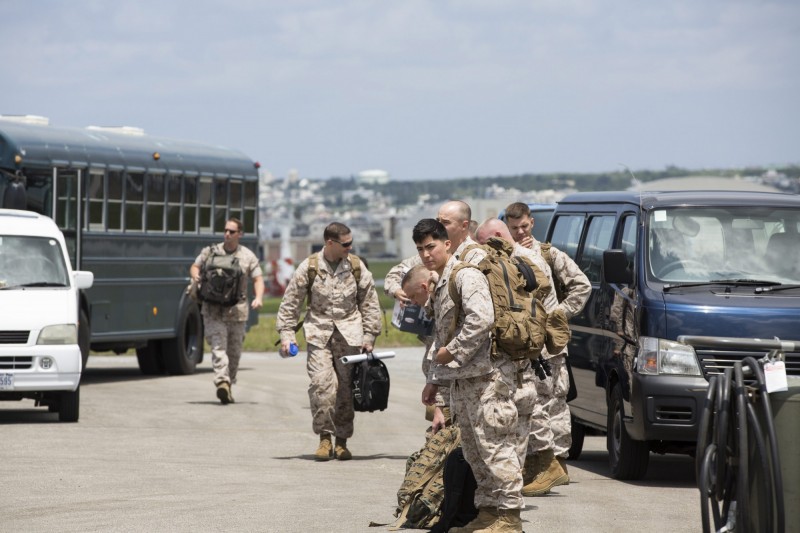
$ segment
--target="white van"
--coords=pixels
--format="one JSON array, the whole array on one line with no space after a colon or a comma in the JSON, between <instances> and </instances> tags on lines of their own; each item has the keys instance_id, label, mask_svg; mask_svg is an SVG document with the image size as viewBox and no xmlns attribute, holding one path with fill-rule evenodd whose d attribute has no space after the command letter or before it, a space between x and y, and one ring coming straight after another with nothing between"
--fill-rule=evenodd
<instances>
[{"instance_id":1,"label":"white van","mask_svg":"<svg viewBox=\"0 0 800 533\"><path fill-rule=\"evenodd\" d=\"M91 288L94 277L92 273L72 270L63 235L52 219L29 211L0 209L0 400L34 399L37 405L47 406L51 412L58 412L60 421L75 422L79 417L79 389L82 366L81 351L78 342L78 322L79 290Z\"/></svg>"}]
</instances>

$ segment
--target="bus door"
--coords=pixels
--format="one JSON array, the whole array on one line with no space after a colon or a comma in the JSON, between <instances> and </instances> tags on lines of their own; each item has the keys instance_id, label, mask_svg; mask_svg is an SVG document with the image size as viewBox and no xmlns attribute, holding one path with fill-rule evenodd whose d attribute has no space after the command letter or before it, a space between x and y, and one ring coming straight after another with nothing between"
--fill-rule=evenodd
<instances>
[{"instance_id":1,"label":"bus door","mask_svg":"<svg viewBox=\"0 0 800 533\"><path fill-rule=\"evenodd\" d=\"M68 251L74 270L81 270L81 234L80 230L82 221L81 211L82 169L71 169L53 168L53 178L55 191L52 217L65 236Z\"/></svg>"}]
</instances>

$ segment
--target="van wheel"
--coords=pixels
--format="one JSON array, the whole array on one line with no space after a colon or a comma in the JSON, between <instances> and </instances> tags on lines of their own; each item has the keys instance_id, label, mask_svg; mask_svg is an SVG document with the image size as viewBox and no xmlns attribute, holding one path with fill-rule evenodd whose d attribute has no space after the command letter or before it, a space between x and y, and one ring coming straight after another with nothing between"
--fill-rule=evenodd
<instances>
[{"instance_id":1,"label":"van wheel","mask_svg":"<svg viewBox=\"0 0 800 533\"><path fill-rule=\"evenodd\" d=\"M609 401L607 428L607 447L609 455L609 461L613 478L623 480L637 480L642 478L646 472L649 462L649 449L647 443L631 439L624 425L624 405L621 384L615 383Z\"/></svg>"},{"instance_id":2,"label":"van wheel","mask_svg":"<svg viewBox=\"0 0 800 533\"><path fill-rule=\"evenodd\" d=\"M165 374L165 369L162 356L162 342L158 340L151 340L147 342L146 346L136 349L138 364L141 372L145 375L161 375Z\"/></svg>"},{"instance_id":3,"label":"van wheel","mask_svg":"<svg viewBox=\"0 0 800 533\"><path fill-rule=\"evenodd\" d=\"M163 360L169 373L175 375L193 374L198 364L202 361L203 353L203 324L199 308L195 302L186 300L178 322L177 337L163 340L162 345Z\"/></svg>"},{"instance_id":4,"label":"van wheel","mask_svg":"<svg viewBox=\"0 0 800 533\"><path fill-rule=\"evenodd\" d=\"M90 348L90 343L91 331L88 317L83 309L81 309L79 314L78 335L78 344L81 352L82 364L82 372L87 368Z\"/></svg>"},{"instance_id":5,"label":"van wheel","mask_svg":"<svg viewBox=\"0 0 800 533\"><path fill-rule=\"evenodd\" d=\"M80 386L74 391L66 391L61 393L58 403L59 422L77 422L79 418L80 394Z\"/></svg>"},{"instance_id":6,"label":"van wheel","mask_svg":"<svg viewBox=\"0 0 800 533\"><path fill-rule=\"evenodd\" d=\"M584 444L585 432L585 426L577 422L574 417L572 417L571 424L571 445L568 452L568 459L579 459Z\"/></svg>"}]
</instances>

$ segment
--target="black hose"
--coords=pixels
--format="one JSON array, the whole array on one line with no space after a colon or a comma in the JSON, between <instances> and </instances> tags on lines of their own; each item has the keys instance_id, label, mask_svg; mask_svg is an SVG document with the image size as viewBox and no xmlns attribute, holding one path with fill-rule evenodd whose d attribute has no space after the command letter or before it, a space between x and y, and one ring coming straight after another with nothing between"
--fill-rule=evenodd
<instances>
[{"instance_id":1,"label":"black hose","mask_svg":"<svg viewBox=\"0 0 800 533\"><path fill-rule=\"evenodd\" d=\"M714 531L728 530L731 510L735 509L735 530L740 533L752 531L784 533L785 519L782 475L772 412L761 365L754 357L747 357L722 373L710 379L699 428L696 471L701 498L701 514L703 533L710 532L710 517L714 521ZM753 488L755 508L751 505L749 481L752 474L759 486ZM758 421L755 402L762 404L764 423ZM755 388L744 382L752 376L755 382ZM757 518L752 511L758 511Z\"/></svg>"}]
</instances>

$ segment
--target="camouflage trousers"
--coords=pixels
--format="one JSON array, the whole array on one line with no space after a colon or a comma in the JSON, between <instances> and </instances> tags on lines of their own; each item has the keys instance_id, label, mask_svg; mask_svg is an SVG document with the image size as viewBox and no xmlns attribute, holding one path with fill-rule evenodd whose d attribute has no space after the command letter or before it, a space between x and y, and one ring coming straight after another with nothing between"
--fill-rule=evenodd
<instances>
[{"instance_id":1,"label":"camouflage trousers","mask_svg":"<svg viewBox=\"0 0 800 533\"><path fill-rule=\"evenodd\" d=\"M571 420L569 408L566 399L569 388L569 378L565 362L565 355L559 355L548 359L552 375L544 380L536 380L538 399L533 413L531 434L528 444L528 454L532 455L548 449L553 449L556 456L566 458L571 444Z\"/></svg>"},{"instance_id":2,"label":"camouflage trousers","mask_svg":"<svg viewBox=\"0 0 800 533\"><path fill-rule=\"evenodd\" d=\"M307 373L311 381L308 390L312 420L312 428L315 434L328 433L340 438L349 438L353 433L354 409L351 388L351 377L352 367L341 362L341 357L360 353L361 346L350 346L338 330L335 330L325 347L308 345Z\"/></svg>"},{"instance_id":3,"label":"camouflage trousers","mask_svg":"<svg viewBox=\"0 0 800 533\"><path fill-rule=\"evenodd\" d=\"M530 429L530 417L519 414L532 411L535 400L535 387L531 381L532 375L529 361L518 362L502 361L490 374L472 378L454 380L450 389L451 405L456 423L461 433L462 447L465 458L470 465L477 482L475 505L479 508L510 509L523 509L524 503L521 493L522 485L522 470ZM527 364L527 375L518 371Z\"/></svg>"},{"instance_id":4,"label":"camouflage trousers","mask_svg":"<svg viewBox=\"0 0 800 533\"><path fill-rule=\"evenodd\" d=\"M242 346L245 335L245 322L226 322L204 316L204 327L206 340L211 347L212 359L212 364L214 371L214 384L218 385L223 382L235 384L242 351Z\"/></svg>"}]
</instances>

